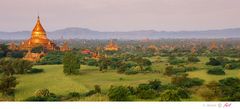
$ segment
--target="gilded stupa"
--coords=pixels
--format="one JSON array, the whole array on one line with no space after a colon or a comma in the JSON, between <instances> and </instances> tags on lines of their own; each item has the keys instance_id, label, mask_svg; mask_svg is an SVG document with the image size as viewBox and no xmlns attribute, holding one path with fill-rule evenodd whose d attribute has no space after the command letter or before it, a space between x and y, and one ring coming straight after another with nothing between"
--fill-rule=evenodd
<instances>
[{"instance_id":1,"label":"gilded stupa","mask_svg":"<svg viewBox=\"0 0 240 109\"><path fill-rule=\"evenodd\" d=\"M70 49L67 42L65 41L63 45L61 46L60 47L60 51L66 52L64 51L70 51Z\"/></svg>"},{"instance_id":2,"label":"gilded stupa","mask_svg":"<svg viewBox=\"0 0 240 109\"><path fill-rule=\"evenodd\" d=\"M19 49L22 50L27 50L31 49L35 47L42 46L46 49L52 51L50 50L54 50L58 49L58 48L55 43L54 43L50 40L47 38L47 36L46 32L41 24L39 16L38 16L36 24L33 30L32 29L32 33L30 39L27 40L21 43L20 42Z\"/></svg>"},{"instance_id":3,"label":"gilded stupa","mask_svg":"<svg viewBox=\"0 0 240 109\"><path fill-rule=\"evenodd\" d=\"M209 49L210 50L218 49L218 47L215 41L212 41Z\"/></svg>"},{"instance_id":4,"label":"gilded stupa","mask_svg":"<svg viewBox=\"0 0 240 109\"><path fill-rule=\"evenodd\" d=\"M111 40L110 41L105 47L104 50L107 51L118 51L119 49L118 45L116 44Z\"/></svg>"}]
</instances>

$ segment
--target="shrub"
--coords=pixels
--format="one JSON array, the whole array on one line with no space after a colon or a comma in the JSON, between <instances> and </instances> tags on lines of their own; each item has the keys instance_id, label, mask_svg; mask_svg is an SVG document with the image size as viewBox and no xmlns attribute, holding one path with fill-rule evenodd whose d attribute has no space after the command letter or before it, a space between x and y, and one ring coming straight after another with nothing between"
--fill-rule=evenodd
<instances>
[{"instance_id":1,"label":"shrub","mask_svg":"<svg viewBox=\"0 0 240 109\"><path fill-rule=\"evenodd\" d=\"M51 92L49 96L33 96L29 97L26 99L24 100L27 101L60 101L61 100L60 97L59 97L52 93Z\"/></svg>"},{"instance_id":2,"label":"shrub","mask_svg":"<svg viewBox=\"0 0 240 109\"><path fill-rule=\"evenodd\" d=\"M187 78L186 80L182 82L181 86L188 87L199 86L203 84L204 80L197 78Z\"/></svg>"},{"instance_id":3,"label":"shrub","mask_svg":"<svg viewBox=\"0 0 240 109\"><path fill-rule=\"evenodd\" d=\"M11 53L11 57L16 58L23 58L24 56L24 51L12 51ZM1 57L1 56L0 55L0 57Z\"/></svg>"},{"instance_id":4,"label":"shrub","mask_svg":"<svg viewBox=\"0 0 240 109\"><path fill-rule=\"evenodd\" d=\"M137 88L137 90L138 92L142 90L147 90L151 89L151 86L148 84L146 84L142 83L144 84L139 84Z\"/></svg>"},{"instance_id":5,"label":"shrub","mask_svg":"<svg viewBox=\"0 0 240 109\"><path fill-rule=\"evenodd\" d=\"M125 73L125 71L126 71L132 67L137 65L133 63L121 63L117 69L117 73Z\"/></svg>"},{"instance_id":6,"label":"shrub","mask_svg":"<svg viewBox=\"0 0 240 109\"><path fill-rule=\"evenodd\" d=\"M173 69L174 70L178 73L182 73L186 72L186 68L183 66L179 66Z\"/></svg>"},{"instance_id":7,"label":"shrub","mask_svg":"<svg viewBox=\"0 0 240 109\"><path fill-rule=\"evenodd\" d=\"M167 66L165 69L165 73L163 74L170 76L177 73L174 69L174 67L172 66Z\"/></svg>"},{"instance_id":8,"label":"shrub","mask_svg":"<svg viewBox=\"0 0 240 109\"><path fill-rule=\"evenodd\" d=\"M213 91L206 87L203 87L199 88L198 92L200 95L202 97L207 101L213 100L215 96Z\"/></svg>"},{"instance_id":9,"label":"shrub","mask_svg":"<svg viewBox=\"0 0 240 109\"><path fill-rule=\"evenodd\" d=\"M190 98L190 94L189 93L186 89L180 88L178 88L177 91L180 98L185 99Z\"/></svg>"},{"instance_id":10,"label":"shrub","mask_svg":"<svg viewBox=\"0 0 240 109\"><path fill-rule=\"evenodd\" d=\"M194 71L198 69L199 68L191 66L189 67L185 67L185 71L187 72L190 71Z\"/></svg>"},{"instance_id":11,"label":"shrub","mask_svg":"<svg viewBox=\"0 0 240 109\"><path fill-rule=\"evenodd\" d=\"M82 95L80 93L76 92L71 92L67 95L72 98L76 97L80 97Z\"/></svg>"},{"instance_id":12,"label":"shrub","mask_svg":"<svg viewBox=\"0 0 240 109\"><path fill-rule=\"evenodd\" d=\"M139 72L134 70L129 69L125 71L125 74L129 75L133 74L137 74Z\"/></svg>"},{"instance_id":13,"label":"shrub","mask_svg":"<svg viewBox=\"0 0 240 109\"><path fill-rule=\"evenodd\" d=\"M236 63L230 63L228 64L227 64L223 67L226 69L230 70L235 69L240 67L240 65Z\"/></svg>"},{"instance_id":14,"label":"shrub","mask_svg":"<svg viewBox=\"0 0 240 109\"><path fill-rule=\"evenodd\" d=\"M144 71L150 72L153 71L152 67L148 66L144 68Z\"/></svg>"},{"instance_id":15,"label":"shrub","mask_svg":"<svg viewBox=\"0 0 240 109\"><path fill-rule=\"evenodd\" d=\"M39 90L35 91L35 96L46 97L44 96L49 96L50 95L50 91L47 89L37 89Z\"/></svg>"},{"instance_id":16,"label":"shrub","mask_svg":"<svg viewBox=\"0 0 240 109\"><path fill-rule=\"evenodd\" d=\"M169 76L179 74L177 73L182 73L186 72L186 68L182 66L177 67L169 66L165 68L165 73L164 74Z\"/></svg>"},{"instance_id":17,"label":"shrub","mask_svg":"<svg viewBox=\"0 0 240 109\"><path fill-rule=\"evenodd\" d=\"M91 90L87 92L86 95L86 96L90 96L95 94L98 93L94 90Z\"/></svg>"},{"instance_id":18,"label":"shrub","mask_svg":"<svg viewBox=\"0 0 240 109\"><path fill-rule=\"evenodd\" d=\"M180 97L177 90L168 90L170 89L166 90L162 93L160 95L160 101L180 101Z\"/></svg>"},{"instance_id":19,"label":"shrub","mask_svg":"<svg viewBox=\"0 0 240 109\"><path fill-rule=\"evenodd\" d=\"M155 90L151 89L147 90L142 90L139 92L137 93L139 94L137 94L139 98L144 99L152 99L156 97L157 97L157 92Z\"/></svg>"},{"instance_id":20,"label":"shrub","mask_svg":"<svg viewBox=\"0 0 240 109\"><path fill-rule=\"evenodd\" d=\"M180 63L185 63L185 61L184 60L175 58L176 59L169 60L169 63L173 65L182 64Z\"/></svg>"},{"instance_id":21,"label":"shrub","mask_svg":"<svg viewBox=\"0 0 240 109\"><path fill-rule=\"evenodd\" d=\"M101 93L101 87L98 85L94 85L94 88L97 93Z\"/></svg>"},{"instance_id":22,"label":"shrub","mask_svg":"<svg viewBox=\"0 0 240 109\"><path fill-rule=\"evenodd\" d=\"M189 62L200 62L200 61L197 57L191 56L189 56L188 59Z\"/></svg>"},{"instance_id":23,"label":"shrub","mask_svg":"<svg viewBox=\"0 0 240 109\"><path fill-rule=\"evenodd\" d=\"M37 68L33 68L29 71L27 72L31 74L40 73L44 71L45 70Z\"/></svg>"},{"instance_id":24,"label":"shrub","mask_svg":"<svg viewBox=\"0 0 240 109\"><path fill-rule=\"evenodd\" d=\"M239 83L240 85L240 79L238 78L228 77L230 78L224 78L226 79L219 80L219 82L221 93L221 99L219 100L226 101L238 101L240 100L239 95L240 95L239 91L240 93Z\"/></svg>"},{"instance_id":25,"label":"shrub","mask_svg":"<svg viewBox=\"0 0 240 109\"><path fill-rule=\"evenodd\" d=\"M92 66L97 66L98 63L97 62L95 59L91 59L87 60L87 65Z\"/></svg>"},{"instance_id":26,"label":"shrub","mask_svg":"<svg viewBox=\"0 0 240 109\"><path fill-rule=\"evenodd\" d=\"M162 81L156 80L152 80L154 81L149 81L150 88L157 91L160 91L162 87L161 82Z\"/></svg>"},{"instance_id":27,"label":"shrub","mask_svg":"<svg viewBox=\"0 0 240 109\"><path fill-rule=\"evenodd\" d=\"M210 58L209 60L210 61L206 63L206 65L210 65L215 66L221 65L221 62L218 60L214 58Z\"/></svg>"},{"instance_id":28,"label":"shrub","mask_svg":"<svg viewBox=\"0 0 240 109\"><path fill-rule=\"evenodd\" d=\"M178 74L180 75L176 75L171 78L171 83L174 84L179 84L187 79L187 75L189 74Z\"/></svg>"},{"instance_id":29,"label":"shrub","mask_svg":"<svg viewBox=\"0 0 240 109\"><path fill-rule=\"evenodd\" d=\"M148 59L143 59L143 66L151 66L152 64L152 62Z\"/></svg>"},{"instance_id":30,"label":"shrub","mask_svg":"<svg viewBox=\"0 0 240 109\"><path fill-rule=\"evenodd\" d=\"M63 52L55 51L53 52L48 52L48 54L42 58L39 62L36 63L38 64L44 65L47 64L62 64L64 53Z\"/></svg>"},{"instance_id":31,"label":"shrub","mask_svg":"<svg viewBox=\"0 0 240 109\"><path fill-rule=\"evenodd\" d=\"M199 86L203 84L204 80L197 78L187 78L187 75L181 75L173 77L172 78L172 84L179 85L177 86L185 87L189 88L195 86Z\"/></svg>"},{"instance_id":32,"label":"shrub","mask_svg":"<svg viewBox=\"0 0 240 109\"><path fill-rule=\"evenodd\" d=\"M219 67L214 67L210 69L209 69L207 73L209 74L220 75L225 75L225 70L224 72L223 68Z\"/></svg>"},{"instance_id":33,"label":"shrub","mask_svg":"<svg viewBox=\"0 0 240 109\"><path fill-rule=\"evenodd\" d=\"M109 90L109 91L108 95L110 100L113 101L128 101L129 99L129 97L128 97L130 94L128 88L123 86L112 86Z\"/></svg>"}]
</instances>

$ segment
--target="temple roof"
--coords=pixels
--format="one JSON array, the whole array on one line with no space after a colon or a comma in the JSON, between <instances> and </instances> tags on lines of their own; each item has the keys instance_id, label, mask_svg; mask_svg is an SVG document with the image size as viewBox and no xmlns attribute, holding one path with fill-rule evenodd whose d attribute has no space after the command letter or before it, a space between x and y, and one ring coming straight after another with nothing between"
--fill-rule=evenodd
<instances>
[{"instance_id":1,"label":"temple roof","mask_svg":"<svg viewBox=\"0 0 240 109\"><path fill-rule=\"evenodd\" d=\"M37 37L42 36L46 36L46 33L42 25L41 24L39 16L38 17L37 22L33 30L32 31L32 37ZM45 38L46 37L44 37L44 38Z\"/></svg>"}]
</instances>

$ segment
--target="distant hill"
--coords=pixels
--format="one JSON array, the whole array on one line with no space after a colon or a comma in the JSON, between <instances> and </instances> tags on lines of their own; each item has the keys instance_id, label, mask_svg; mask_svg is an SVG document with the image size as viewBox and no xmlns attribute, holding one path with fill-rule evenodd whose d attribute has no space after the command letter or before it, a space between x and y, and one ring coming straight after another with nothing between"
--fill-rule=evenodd
<instances>
[{"instance_id":1,"label":"distant hill","mask_svg":"<svg viewBox=\"0 0 240 109\"><path fill-rule=\"evenodd\" d=\"M216 30L196 31L165 31L145 30L134 31L118 32L103 32L92 30L85 28L79 28L73 27L75 28L67 28L54 31L51 32L47 32L49 38L54 39L58 39L62 37L65 39L110 39L108 38L117 39L141 39L148 38L152 39L167 38L240 38L240 28L222 29ZM0 39L25 39L31 36L31 31L21 31L17 32L0 32Z\"/></svg>"}]
</instances>

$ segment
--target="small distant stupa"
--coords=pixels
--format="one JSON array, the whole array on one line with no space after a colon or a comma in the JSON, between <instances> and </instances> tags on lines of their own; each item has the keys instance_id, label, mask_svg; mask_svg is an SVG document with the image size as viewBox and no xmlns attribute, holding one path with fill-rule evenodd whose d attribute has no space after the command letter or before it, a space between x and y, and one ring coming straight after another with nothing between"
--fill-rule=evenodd
<instances>
[{"instance_id":1,"label":"small distant stupa","mask_svg":"<svg viewBox=\"0 0 240 109\"><path fill-rule=\"evenodd\" d=\"M154 45L150 45L146 48L150 50L158 51L160 49L156 46Z\"/></svg>"},{"instance_id":2,"label":"small distant stupa","mask_svg":"<svg viewBox=\"0 0 240 109\"><path fill-rule=\"evenodd\" d=\"M65 41L61 47L60 46L60 51L66 52L64 51L70 51L70 49L67 42Z\"/></svg>"},{"instance_id":3,"label":"small distant stupa","mask_svg":"<svg viewBox=\"0 0 240 109\"><path fill-rule=\"evenodd\" d=\"M12 42L8 44L8 49L9 49L13 51L18 50L19 49L17 45L13 42Z\"/></svg>"},{"instance_id":4,"label":"small distant stupa","mask_svg":"<svg viewBox=\"0 0 240 109\"><path fill-rule=\"evenodd\" d=\"M210 50L218 49L218 47L215 41L212 41L209 49Z\"/></svg>"},{"instance_id":5,"label":"small distant stupa","mask_svg":"<svg viewBox=\"0 0 240 109\"><path fill-rule=\"evenodd\" d=\"M105 47L104 50L107 51L118 51L119 49L118 45L116 44L111 40L110 41Z\"/></svg>"},{"instance_id":6,"label":"small distant stupa","mask_svg":"<svg viewBox=\"0 0 240 109\"><path fill-rule=\"evenodd\" d=\"M33 61L31 62L36 62L40 60L41 58L42 57L46 54L44 52L38 53L32 53L31 50L28 50L27 54L23 57L24 60Z\"/></svg>"}]
</instances>

